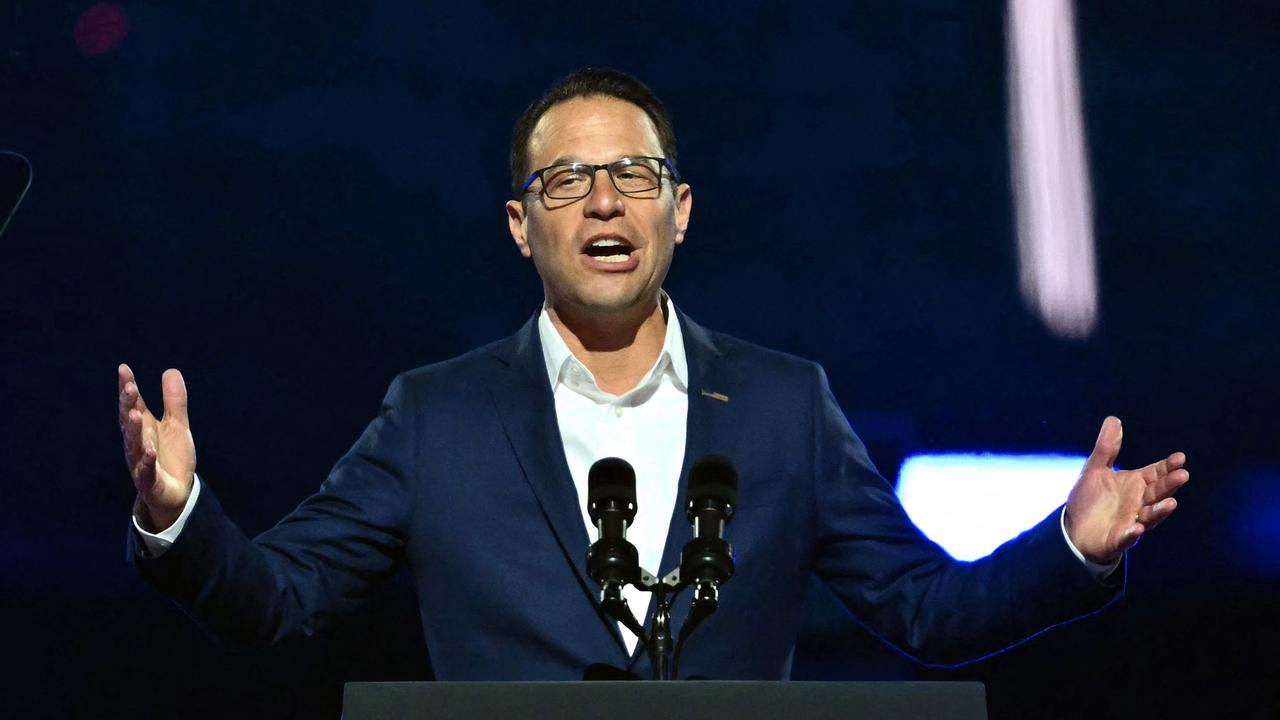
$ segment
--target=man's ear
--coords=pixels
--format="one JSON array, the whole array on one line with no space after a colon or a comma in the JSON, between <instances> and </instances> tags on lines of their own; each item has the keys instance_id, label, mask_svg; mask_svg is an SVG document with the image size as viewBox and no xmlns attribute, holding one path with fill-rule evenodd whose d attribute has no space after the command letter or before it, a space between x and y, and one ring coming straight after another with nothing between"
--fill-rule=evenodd
<instances>
[{"instance_id":1,"label":"man's ear","mask_svg":"<svg viewBox=\"0 0 1280 720\"><path fill-rule=\"evenodd\" d=\"M676 206L676 215L675 219L676 231L674 240L677 245L683 242L690 218L692 203L691 186L683 183L676 186L675 192Z\"/></svg>"},{"instance_id":2,"label":"man's ear","mask_svg":"<svg viewBox=\"0 0 1280 720\"><path fill-rule=\"evenodd\" d=\"M527 216L522 202L518 200L509 200L506 204L509 230L514 241L521 254L527 258L532 257L527 240L526 228L527 224Z\"/></svg>"}]
</instances>

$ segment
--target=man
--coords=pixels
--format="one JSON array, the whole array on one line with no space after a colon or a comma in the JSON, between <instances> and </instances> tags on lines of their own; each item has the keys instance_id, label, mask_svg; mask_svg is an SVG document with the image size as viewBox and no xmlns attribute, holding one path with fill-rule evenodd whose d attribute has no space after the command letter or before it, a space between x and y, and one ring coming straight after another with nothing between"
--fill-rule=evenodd
<instances>
[{"instance_id":1,"label":"man","mask_svg":"<svg viewBox=\"0 0 1280 720\"><path fill-rule=\"evenodd\" d=\"M449 361L407 372L394 380L378 416L315 494L272 529L250 542L222 513L210 488L197 479L183 377L174 369L163 374L164 417L149 413L127 365L119 368L119 410L127 462L138 493L129 545L140 572L212 631L235 640L266 644L294 632L312 633L404 563L413 569L433 669L441 679L575 679L597 662L649 673L641 648L602 612L584 565L591 524L585 513L586 468L603 456L621 456L637 467L640 512L630 534L644 567L661 574L672 568L691 533L680 506L690 462L711 452L727 455L739 466L741 505L726 534L736 550L737 572L686 652L681 674L724 678L787 678L805 577L816 571L856 615L887 640L927 663L955 664L977 658L1108 603L1122 587L1122 553L1175 509L1174 492L1189 479L1181 452L1134 472L1110 469L1122 442L1120 421L1109 417L1065 508L981 562L956 563L914 529L840 411L817 365L706 330L676 310L661 286L690 220L693 195L677 173L674 133L662 105L641 82L614 70L583 70L560 81L519 120L512 145L513 198L505 210L518 251L533 261L546 290L543 310L513 336ZM678 624L688 609L687 594L673 615ZM632 591L631 605L642 610L645 599Z\"/></svg>"}]
</instances>

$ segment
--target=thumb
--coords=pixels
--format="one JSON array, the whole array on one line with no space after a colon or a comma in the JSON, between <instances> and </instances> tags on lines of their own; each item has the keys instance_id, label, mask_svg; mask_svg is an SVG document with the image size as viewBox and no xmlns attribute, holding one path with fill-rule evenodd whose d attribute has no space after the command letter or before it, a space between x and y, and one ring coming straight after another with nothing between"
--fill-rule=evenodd
<instances>
[{"instance_id":1,"label":"thumb","mask_svg":"<svg viewBox=\"0 0 1280 720\"><path fill-rule=\"evenodd\" d=\"M1095 468L1113 468L1121 447L1123 431L1121 422L1117 417L1109 416L1104 420L1093 450L1086 462L1086 469ZM166 413L167 411L167 398L166 400Z\"/></svg>"},{"instance_id":2,"label":"thumb","mask_svg":"<svg viewBox=\"0 0 1280 720\"><path fill-rule=\"evenodd\" d=\"M185 426L189 425L188 416L188 398L185 383L181 373L176 369L171 368L165 371L162 377L162 390L165 420L172 419Z\"/></svg>"}]
</instances>

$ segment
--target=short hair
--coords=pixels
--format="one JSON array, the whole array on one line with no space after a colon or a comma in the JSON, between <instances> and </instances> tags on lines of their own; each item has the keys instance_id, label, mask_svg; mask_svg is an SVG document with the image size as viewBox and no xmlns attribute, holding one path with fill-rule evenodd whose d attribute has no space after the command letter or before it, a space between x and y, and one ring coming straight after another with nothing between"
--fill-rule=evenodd
<instances>
[{"instance_id":1,"label":"short hair","mask_svg":"<svg viewBox=\"0 0 1280 720\"><path fill-rule=\"evenodd\" d=\"M523 112L514 128L510 156L510 164L513 195L518 198L530 172L529 142L533 131L540 118L553 106L575 98L599 96L612 97L632 104L642 109L653 123L663 154L675 167L677 151L674 129L663 103L642 81L626 73L612 68L584 68L561 78Z\"/></svg>"}]
</instances>

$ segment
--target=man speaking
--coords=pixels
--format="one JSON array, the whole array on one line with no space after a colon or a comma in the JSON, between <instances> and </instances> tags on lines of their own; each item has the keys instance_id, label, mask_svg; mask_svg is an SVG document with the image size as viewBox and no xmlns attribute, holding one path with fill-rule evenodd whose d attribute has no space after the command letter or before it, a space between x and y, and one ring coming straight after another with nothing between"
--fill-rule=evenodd
<instances>
[{"instance_id":1,"label":"man speaking","mask_svg":"<svg viewBox=\"0 0 1280 720\"><path fill-rule=\"evenodd\" d=\"M988 557L973 563L955 562L912 525L841 412L818 365L705 329L678 310L661 287L691 219L692 191L679 175L674 130L660 101L639 81L615 70L587 69L560 80L518 120L510 150L514 198L505 204L509 229L519 251L533 262L545 289L544 307L515 334L457 358L404 373L391 383L380 413L316 492L270 530L251 540L223 513L210 485L198 477L184 382L177 369L163 373L163 419L150 412L127 365L119 367L119 415L126 461L137 491L129 550L141 574L213 633L233 641L265 645L297 632L311 634L358 602L404 563L412 570L433 668L440 679L579 680L587 667L601 663L648 675L642 646L603 611L585 562L593 526L586 505L588 468L602 457L621 457L635 468L639 511L628 535L643 567L665 574L693 533L683 515L684 480L696 459L715 453L731 458L738 468L740 506L725 536L735 547L736 573L681 662L681 674L726 679L788 678L806 577L817 572L853 614L887 641L927 664L958 664L985 656L1108 603L1123 587L1123 553L1176 508L1174 494L1188 479L1182 452L1132 472L1111 469L1121 445L1121 422L1108 417L1066 505ZM647 598L631 593L630 606L643 612ZM687 614L688 598L672 613L677 622Z\"/></svg>"}]
</instances>

